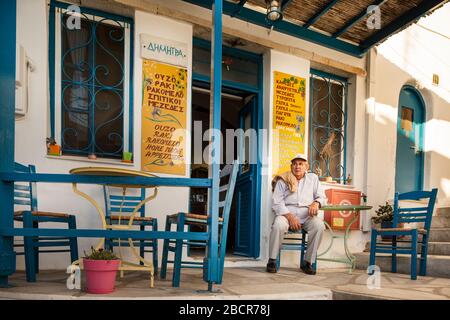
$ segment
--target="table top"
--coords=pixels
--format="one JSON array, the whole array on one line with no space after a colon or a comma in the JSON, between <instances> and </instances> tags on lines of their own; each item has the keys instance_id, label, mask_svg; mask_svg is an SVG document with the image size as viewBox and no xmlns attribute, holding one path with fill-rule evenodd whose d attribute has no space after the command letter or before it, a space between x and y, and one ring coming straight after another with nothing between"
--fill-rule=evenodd
<instances>
[{"instance_id":1,"label":"table top","mask_svg":"<svg viewBox=\"0 0 450 320\"><path fill-rule=\"evenodd\" d=\"M127 169L107 167L80 167L78 168L74 168L69 171L70 174L81 175L87 175L108 176L134 177L158 177L158 176L142 171ZM139 185L117 184L107 184L114 187L139 188L152 188L156 186L150 185Z\"/></svg>"},{"instance_id":2,"label":"table top","mask_svg":"<svg viewBox=\"0 0 450 320\"><path fill-rule=\"evenodd\" d=\"M320 210L329 211L355 211L368 210L372 209L372 206L362 205L327 205L322 207L321 206Z\"/></svg>"}]
</instances>

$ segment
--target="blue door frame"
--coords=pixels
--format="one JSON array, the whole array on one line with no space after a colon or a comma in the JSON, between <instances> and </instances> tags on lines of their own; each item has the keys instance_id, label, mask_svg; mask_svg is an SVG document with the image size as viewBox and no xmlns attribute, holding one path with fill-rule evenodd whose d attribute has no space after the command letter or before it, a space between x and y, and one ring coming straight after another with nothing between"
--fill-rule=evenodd
<instances>
[{"instance_id":1,"label":"blue door frame","mask_svg":"<svg viewBox=\"0 0 450 320\"><path fill-rule=\"evenodd\" d=\"M222 82L222 88L226 89L227 88L256 94L256 106L254 114L254 120L256 131L262 129L263 117L263 69L262 56L249 52L234 48L227 47L223 47L224 54L235 57L249 59L258 64L258 86L256 87L236 82L224 80ZM260 217L261 211L261 175L262 143L262 137L258 136L258 151L257 163L254 174L254 178L255 188L253 198L254 196L254 211L252 215L253 218L251 222L253 226L257 226L252 230L250 240L251 244L248 252L248 256L256 258L260 255L260 229L261 221ZM202 82L206 88L211 82L209 77L204 75L193 73L193 81ZM211 49L211 43L202 39L194 38L193 41L193 45L207 49ZM238 175L238 181L240 179Z\"/></svg>"},{"instance_id":2,"label":"blue door frame","mask_svg":"<svg viewBox=\"0 0 450 320\"><path fill-rule=\"evenodd\" d=\"M16 50L16 0L4 0L0 2L0 12L2 12L2 17L0 20L0 57L0 142L1 149L0 160L0 172L14 172L14 155L15 121L14 115L15 109L15 82ZM8 276L14 273L16 268L15 261L16 263L15 253L13 250L13 236L0 235L0 287L8 287ZM14 208L13 199L14 194L13 183L0 180L0 228L13 228L13 212Z\"/></svg>"},{"instance_id":3,"label":"blue door frame","mask_svg":"<svg viewBox=\"0 0 450 320\"><path fill-rule=\"evenodd\" d=\"M399 99L397 125L396 165L395 188L396 192L402 193L412 191L419 191L423 190L424 156L423 148L424 130L426 106L422 96L418 90L410 85L404 85L400 92ZM411 122L402 122L402 117L411 116Z\"/></svg>"}]
</instances>

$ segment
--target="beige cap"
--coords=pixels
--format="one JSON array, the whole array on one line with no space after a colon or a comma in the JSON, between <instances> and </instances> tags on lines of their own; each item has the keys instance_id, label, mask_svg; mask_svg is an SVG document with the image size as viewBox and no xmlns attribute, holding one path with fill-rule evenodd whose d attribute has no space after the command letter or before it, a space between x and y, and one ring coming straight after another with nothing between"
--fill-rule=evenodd
<instances>
[{"instance_id":1,"label":"beige cap","mask_svg":"<svg viewBox=\"0 0 450 320\"><path fill-rule=\"evenodd\" d=\"M291 162L296 159L301 159L307 161L307 159L306 155L300 153L296 155L291 159Z\"/></svg>"}]
</instances>

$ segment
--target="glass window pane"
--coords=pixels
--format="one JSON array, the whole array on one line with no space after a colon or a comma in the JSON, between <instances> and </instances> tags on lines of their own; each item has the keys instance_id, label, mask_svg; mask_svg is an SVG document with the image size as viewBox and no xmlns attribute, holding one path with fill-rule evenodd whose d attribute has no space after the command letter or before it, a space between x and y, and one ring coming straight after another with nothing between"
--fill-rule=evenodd
<instances>
[{"instance_id":1,"label":"glass window pane","mask_svg":"<svg viewBox=\"0 0 450 320\"><path fill-rule=\"evenodd\" d=\"M309 154L311 170L316 173L321 177L332 177L334 181L343 182L345 178L344 162L345 148L345 99L345 85L340 82L334 81L328 78L312 76L311 79L311 95L310 118L310 133Z\"/></svg>"},{"instance_id":2,"label":"glass window pane","mask_svg":"<svg viewBox=\"0 0 450 320\"><path fill-rule=\"evenodd\" d=\"M103 22L96 21L85 18L81 19L81 28L71 30L66 28L66 22L68 15L64 13L61 28L61 54L62 68L61 72L62 108L62 154L71 154L86 155L94 153L98 156L104 157L121 158L123 149L124 73L124 28L117 22L108 19Z\"/></svg>"}]
</instances>

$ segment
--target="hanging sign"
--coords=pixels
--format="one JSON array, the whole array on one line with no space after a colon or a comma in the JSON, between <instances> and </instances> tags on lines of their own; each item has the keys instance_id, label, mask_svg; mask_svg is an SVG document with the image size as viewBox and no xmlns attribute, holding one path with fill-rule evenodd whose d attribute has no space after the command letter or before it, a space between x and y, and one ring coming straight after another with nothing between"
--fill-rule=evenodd
<instances>
[{"instance_id":1,"label":"hanging sign","mask_svg":"<svg viewBox=\"0 0 450 320\"><path fill-rule=\"evenodd\" d=\"M305 105L306 83L305 78L299 77L276 71L274 71L273 104L273 165L274 163L273 171L274 175L282 173L290 170L290 161L292 157L299 153L304 153L305 149L304 143L305 133Z\"/></svg>"},{"instance_id":2,"label":"hanging sign","mask_svg":"<svg viewBox=\"0 0 450 320\"><path fill-rule=\"evenodd\" d=\"M142 133L141 170L157 173L165 173L177 175L185 175L186 166L185 162L186 140L183 134L186 128L187 84L187 69L148 60L143 60L143 94L142 117Z\"/></svg>"},{"instance_id":3,"label":"hanging sign","mask_svg":"<svg viewBox=\"0 0 450 320\"><path fill-rule=\"evenodd\" d=\"M172 40L166 39L151 35L145 34L140 34L141 56L142 58L151 60L163 62L174 65L178 66L187 67L188 62L187 55L188 45L184 43Z\"/></svg>"}]
</instances>

